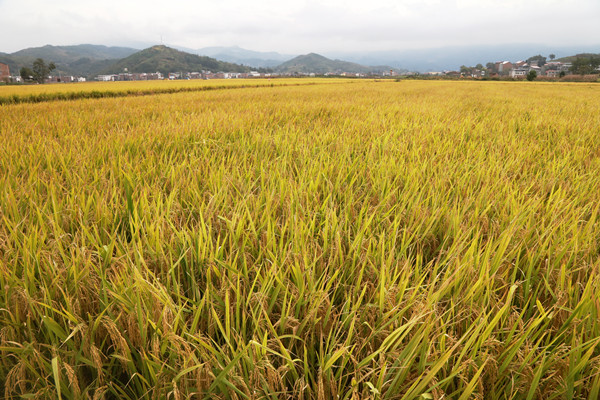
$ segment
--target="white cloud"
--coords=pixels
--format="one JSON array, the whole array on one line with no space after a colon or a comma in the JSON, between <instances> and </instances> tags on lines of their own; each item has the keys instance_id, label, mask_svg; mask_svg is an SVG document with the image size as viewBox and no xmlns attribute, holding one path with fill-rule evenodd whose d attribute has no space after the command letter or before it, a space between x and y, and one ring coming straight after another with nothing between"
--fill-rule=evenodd
<instances>
[{"instance_id":1,"label":"white cloud","mask_svg":"<svg viewBox=\"0 0 600 400\"><path fill-rule=\"evenodd\" d=\"M101 2L85 0L0 0L0 51L9 52L30 46L88 43L123 45L134 43L157 43L162 39L167 43L196 48L212 45L238 45L258 50L272 50L288 53L315 51L386 49L478 44L489 42L504 43L534 42L566 45L599 43L596 32L600 19L600 3L596 0L573 0L568 3L561 0L457 0L453 1L431 0L380 0L376 1L354 0L302 0L291 2L268 0L231 0L224 2L173 0L166 2L150 0L105 0Z\"/></svg>"}]
</instances>

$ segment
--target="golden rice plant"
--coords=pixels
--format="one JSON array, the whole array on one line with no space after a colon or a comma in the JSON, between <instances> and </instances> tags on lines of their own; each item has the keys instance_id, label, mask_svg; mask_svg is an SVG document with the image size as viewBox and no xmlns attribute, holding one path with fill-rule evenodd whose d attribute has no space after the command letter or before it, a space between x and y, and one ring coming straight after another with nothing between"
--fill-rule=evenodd
<instances>
[{"instance_id":1,"label":"golden rice plant","mask_svg":"<svg viewBox=\"0 0 600 400\"><path fill-rule=\"evenodd\" d=\"M507 82L396 82L350 81L330 86L316 81L311 85L228 89L0 106L0 394L6 398L157 399L215 398L230 399L597 399L600 393L600 201L599 85Z\"/></svg>"}]
</instances>

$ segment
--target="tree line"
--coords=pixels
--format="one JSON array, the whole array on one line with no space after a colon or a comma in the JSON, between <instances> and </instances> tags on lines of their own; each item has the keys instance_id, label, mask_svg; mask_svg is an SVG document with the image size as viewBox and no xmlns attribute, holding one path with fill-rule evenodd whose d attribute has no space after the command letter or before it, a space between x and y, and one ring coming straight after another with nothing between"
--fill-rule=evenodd
<instances>
[{"instance_id":1,"label":"tree line","mask_svg":"<svg viewBox=\"0 0 600 400\"><path fill-rule=\"evenodd\" d=\"M42 85L48 77L51 72L56 69L55 63L51 62L48 64L41 58L37 58L33 63L32 68L22 67L20 71L20 75L23 80L27 82L36 82Z\"/></svg>"},{"instance_id":2,"label":"tree line","mask_svg":"<svg viewBox=\"0 0 600 400\"><path fill-rule=\"evenodd\" d=\"M597 69L600 65L600 57L595 57L593 54L588 57L578 57L572 61L571 73L584 75L598 73Z\"/></svg>"}]
</instances>

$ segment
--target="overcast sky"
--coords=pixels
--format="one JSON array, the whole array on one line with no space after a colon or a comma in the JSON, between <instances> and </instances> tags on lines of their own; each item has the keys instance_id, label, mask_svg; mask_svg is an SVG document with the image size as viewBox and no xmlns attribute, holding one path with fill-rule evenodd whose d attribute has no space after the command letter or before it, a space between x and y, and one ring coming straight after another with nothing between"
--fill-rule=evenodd
<instances>
[{"instance_id":1,"label":"overcast sky","mask_svg":"<svg viewBox=\"0 0 600 400\"><path fill-rule=\"evenodd\" d=\"M167 1L141 0L0 0L0 52L13 52L23 48L45 45L66 45L87 43L138 47L163 43L196 49L209 46L239 46L253 50L297 54L309 52L385 50L399 50L448 46L515 43L536 43L559 46L600 45L600 0L375 0L298 0L292 1L256 0L196 1L173 0Z\"/></svg>"}]
</instances>

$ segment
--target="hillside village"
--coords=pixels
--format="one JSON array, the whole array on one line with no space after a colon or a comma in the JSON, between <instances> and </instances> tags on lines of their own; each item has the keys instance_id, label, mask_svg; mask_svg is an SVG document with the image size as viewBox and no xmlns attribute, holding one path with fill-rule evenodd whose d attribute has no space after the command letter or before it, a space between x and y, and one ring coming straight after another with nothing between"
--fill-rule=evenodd
<instances>
[{"instance_id":1,"label":"hillside village","mask_svg":"<svg viewBox=\"0 0 600 400\"><path fill-rule=\"evenodd\" d=\"M262 73L255 71L245 73L233 72L213 72L205 70L198 72L172 72L165 75L160 72L148 73L130 73L126 71L118 74L111 74L99 75L95 77L95 80L104 82L111 81L135 81L158 80L201 79L234 79L270 77L276 74L266 73Z\"/></svg>"},{"instance_id":2,"label":"hillside village","mask_svg":"<svg viewBox=\"0 0 600 400\"><path fill-rule=\"evenodd\" d=\"M172 72L164 74L160 72L129 72L125 69L123 72L115 74L102 74L95 76L93 80L104 82L131 81L167 80L178 80L183 79L187 80L198 79L210 80L211 79L239 79L256 78L295 77L299 76L314 77L318 75L327 76L354 77L383 76L398 76L400 74L392 70L384 72L375 72L371 73L338 71L317 74L313 72L262 72L258 71L240 72L215 72L208 70L202 70L198 72ZM87 81L85 77L68 75L52 75L47 77L44 83L62 83L83 82ZM3 71L0 75L0 81L15 83L23 83L24 81L20 75L12 75L10 74L8 65L0 63L0 67Z\"/></svg>"},{"instance_id":3,"label":"hillside village","mask_svg":"<svg viewBox=\"0 0 600 400\"><path fill-rule=\"evenodd\" d=\"M550 61L545 57L538 55L525 60L513 62L509 61L499 61L487 63L485 67L480 64L474 67L461 66L460 71L429 72L425 74L431 76L442 75L450 77L475 78L475 79L488 78L500 78L525 79L529 73L535 72L534 77L558 78L572 74L600 74L600 61L592 56L588 57L585 55L574 56L576 65L572 62L565 59L559 60L554 60L555 56L550 54Z\"/></svg>"},{"instance_id":4,"label":"hillside village","mask_svg":"<svg viewBox=\"0 0 600 400\"><path fill-rule=\"evenodd\" d=\"M200 72L173 72L165 75L159 72L151 73L132 73L124 72L119 74L101 75L96 76L95 80L100 81L135 81L156 80L203 79L207 80L214 79L237 79L260 78L291 77L299 76L314 77L318 75L315 73L291 72L285 73L251 71L246 73L234 72L215 72L203 70ZM391 72L376 75L372 74L348 72L340 71L342 72L329 72L321 75L326 76L355 77L382 76L398 75L397 73Z\"/></svg>"},{"instance_id":5,"label":"hillside village","mask_svg":"<svg viewBox=\"0 0 600 400\"><path fill-rule=\"evenodd\" d=\"M541 64L521 60L516 62L506 61L500 61L493 63L488 63L486 67L461 67L461 71L446 71L442 73L428 73L428 75L436 75L457 76L473 78L482 78L487 77L492 78L496 77L525 78L531 71L535 71L537 76L545 76L551 78L557 78L569 74L572 67L572 63L568 62L553 61Z\"/></svg>"},{"instance_id":6,"label":"hillside village","mask_svg":"<svg viewBox=\"0 0 600 400\"><path fill-rule=\"evenodd\" d=\"M538 76L546 76L556 78L560 76L561 72L565 75L568 74L573 64L568 62L553 61L540 65L525 61L519 61L512 63L508 61L494 63L491 74L502 75L507 75L513 78L524 78L531 71L535 71Z\"/></svg>"},{"instance_id":7,"label":"hillside village","mask_svg":"<svg viewBox=\"0 0 600 400\"><path fill-rule=\"evenodd\" d=\"M8 64L0 63L0 82L9 83L24 83L24 79L21 75L11 74L10 68ZM50 75L46 78L45 83L61 83L84 82L87 80L85 77L77 76L54 76Z\"/></svg>"}]
</instances>

